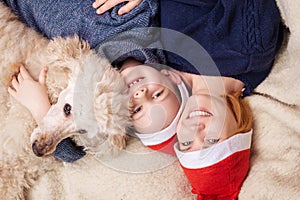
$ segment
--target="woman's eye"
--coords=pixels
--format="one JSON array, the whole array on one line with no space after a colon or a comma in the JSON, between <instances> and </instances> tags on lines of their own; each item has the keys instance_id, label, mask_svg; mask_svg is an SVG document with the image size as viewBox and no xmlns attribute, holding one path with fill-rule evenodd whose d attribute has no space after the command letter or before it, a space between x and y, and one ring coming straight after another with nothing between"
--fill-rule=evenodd
<instances>
[{"instance_id":1,"label":"woman's eye","mask_svg":"<svg viewBox=\"0 0 300 200\"><path fill-rule=\"evenodd\" d=\"M155 95L153 95L153 98L156 99L160 96L162 96L160 95L164 92L162 91L155 93Z\"/></svg>"},{"instance_id":2,"label":"woman's eye","mask_svg":"<svg viewBox=\"0 0 300 200\"><path fill-rule=\"evenodd\" d=\"M206 140L211 144L215 144L219 142L220 139L215 139L214 138Z\"/></svg>"},{"instance_id":3,"label":"woman's eye","mask_svg":"<svg viewBox=\"0 0 300 200\"><path fill-rule=\"evenodd\" d=\"M191 147L192 141L188 141L180 143L179 148L180 151L186 151L190 149Z\"/></svg>"},{"instance_id":4,"label":"woman's eye","mask_svg":"<svg viewBox=\"0 0 300 200\"><path fill-rule=\"evenodd\" d=\"M138 107L133 110L133 114L135 114L141 111L142 110L142 106L140 106Z\"/></svg>"},{"instance_id":5,"label":"woman's eye","mask_svg":"<svg viewBox=\"0 0 300 200\"><path fill-rule=\"evenodd\" d=\"M182 146L188 146L192 144L192 141L187 141L182 143L181 142Z\"/></svg>"}]
</instances>

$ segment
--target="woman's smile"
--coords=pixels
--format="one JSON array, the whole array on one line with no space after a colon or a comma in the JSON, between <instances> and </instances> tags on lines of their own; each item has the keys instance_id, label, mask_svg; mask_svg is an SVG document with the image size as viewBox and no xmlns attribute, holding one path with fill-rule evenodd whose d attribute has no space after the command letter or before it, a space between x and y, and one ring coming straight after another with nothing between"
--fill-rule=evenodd
<instances>
[{"instance_id":1,"label":"woman's smile","mask_svg":"<svg viewBox=\"0 0 300 200\"><path fill-rule=\"evenodd\" d=\"M203 110L195 110L191 112L190 112L188 116L188 118L199 117L212 117L213 115L213 114L207 111Z\"/></svg>"}]
</instances>

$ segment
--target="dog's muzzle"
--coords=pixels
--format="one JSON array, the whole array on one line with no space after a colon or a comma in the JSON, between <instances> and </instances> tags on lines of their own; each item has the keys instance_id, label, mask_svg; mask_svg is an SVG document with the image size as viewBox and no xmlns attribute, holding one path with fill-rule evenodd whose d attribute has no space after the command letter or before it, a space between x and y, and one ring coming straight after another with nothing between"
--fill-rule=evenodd
<instances>
[{"instance_id":1,"label":"dog's muzzle","mask_svg":"<svg viewBox=\"0 0 300 200\"><path fill-rule=\"evenodd\" d=\"M42 144L37 141L39 140L35 140L32 145L32 149L35 155L39 157L41 157L47 154L48 154L49 151L49 147L53 146L51 145L42 145Z\"/></svg>"}]
</instances>

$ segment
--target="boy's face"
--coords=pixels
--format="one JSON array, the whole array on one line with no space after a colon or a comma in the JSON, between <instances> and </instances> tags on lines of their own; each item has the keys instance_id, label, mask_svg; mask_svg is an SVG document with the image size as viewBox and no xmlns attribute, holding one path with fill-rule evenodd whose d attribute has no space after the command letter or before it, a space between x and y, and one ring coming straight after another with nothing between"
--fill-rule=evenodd
<instances>
[{"instance_id":1,"label":"boy's face","mask_svg":"<svg viewBox=\"0 0 300 200\"><path fill-rule=\"evenodd\" d=\"M179 143L179 149L182 151L194 151L209 147L222 141L226 139L231 136L229 134L234 132L237 128L237 123L231 110L227 105L225 98L220 95L212 96L208 91L203 91L194 95L189 98L186 105L178 124L177 130L177 134Z\"/></svg>"},{"instance_id":2,"label":"boy's face","mask_svg":"<svg viewBox=\"0 0 300 200\"><path fill-rule=\"evenodd\" d=\"M153 133L161 130L167 127L172 122L176 115L180 107L180 98L177 93L175 89L176 85L169 78L159 71L151 67L144 65L140 65L138 66L130 67L123 70L121 73L124 77L129 89L131 106L132 106L130 110L132 114L133 125L134 125L137 132L142 133Z\"/></svg>"}]
</instances>

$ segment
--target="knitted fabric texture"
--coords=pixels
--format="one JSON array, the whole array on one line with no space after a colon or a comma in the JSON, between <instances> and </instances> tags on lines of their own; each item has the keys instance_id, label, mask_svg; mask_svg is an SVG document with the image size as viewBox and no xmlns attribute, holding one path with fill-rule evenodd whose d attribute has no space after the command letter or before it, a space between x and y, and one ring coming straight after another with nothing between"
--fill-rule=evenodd
<instances>
[{"instance_id":1,"label":"knitted fabric texture","mask_svg":"<svg viewBox=\"0 0 300 200\"><path fill-rule=\"evenodd\" d=\"M87 152L83 151L83 147L79 146L77 146L75 142L70 138L65 138L67 139L62 140L57 146L55 151L52 154L53 156L62 161L71 163L81 158L87 154L85 153Z\"/></svg>"},{"instance_id":2,"label":"knitted fabric texture","mask_svg":"<svg viewBox=\"0 0 300 200\"><path fill-rule=\"evenodd\" d=\"M37 31L44 34L46 37L51 38L58 36L66 37L67 36L71 36L75 34L79 35L82 39L87 40L93 49L100 43L110 37L127 30L138 27L146 27L155 25L155 18L158 11L158 1L142 1L137 7L127 14L120 16L117 13L118 9L125 4L120 4L107 12L101 15L96 14L96 10L92 6L93 0L75 0L69 1L47 0L24 0L20 1L14 0L3 0L24 22Z\"/></svg>"},{"instance_id":3,"label":"knitted fabric texture","mask_svg":"<svg viewBox=\"0 0 300 200\"><path fill-rule=\"evenodd\" d=\"M207 0L203 1L185 0L163 0L161 3L161 26L178 31L192 38L201 45L209 54L215 63L220 72L213 74L200 73L204 75L220 75L235 78L242 81L245 85L244 95L250 95L255 87L265 79L271 70L275 57L277 51L281 44L283 31L280 22L280 13L274 0L247 0L243 1L237 0ZM181 71L197 74L202 71L201 66L193 66L183 58L168 52L167 57L168 65ZM185 46L178 41L170 40L170 35L162 35L164 47L169 50L171 46ZM203 68L208 67L204 65Z\"/></svg>"},{"instance_id":4,"label":"knitted fabric texture","mask_svg":"<svg viewBox=\"0 0 300 200\"><path fill-rule=\"evenodd\" d=\"M135 28L158 26L158 0L143 0L138 6L128 13L120 16L117 13L120 7L126 3L122 3L118 5L101 15L96 14L96 10L92 6L94 0L77 0L69 1L47 0L24 0L20 1L14 0L2 0L28 25L48 38L53 38L59 36L64 37L76 35L85 40L88 41L92 48L94 48L98 45L123 32ZM132 57L142 62L149 63L164 63L164 56L159 50L141 49L125 56ZM116 47L108 47L114 50L117 48L127 48L120 44L112 43ZM132 35L130 43L137 43L139 42L134 40L135 35ZM150 46L153 40L150 38L145 41ZM126 58L123 54L123 59L118 58L119 63ZM124 49L125 52L129 52ZM114 64L119 64L115 62Z\"/></svg>"}]
</instances>

